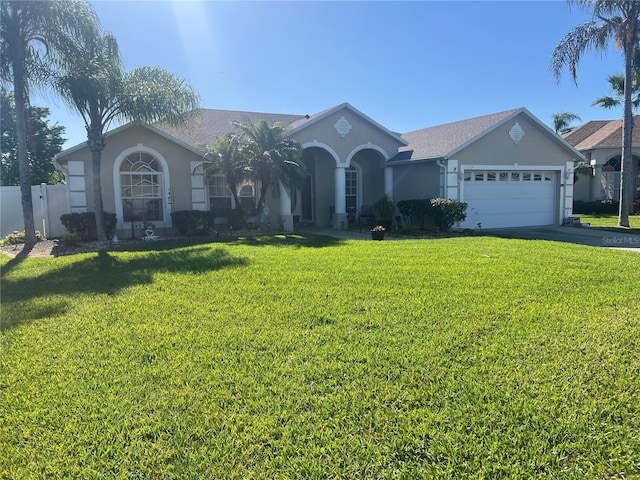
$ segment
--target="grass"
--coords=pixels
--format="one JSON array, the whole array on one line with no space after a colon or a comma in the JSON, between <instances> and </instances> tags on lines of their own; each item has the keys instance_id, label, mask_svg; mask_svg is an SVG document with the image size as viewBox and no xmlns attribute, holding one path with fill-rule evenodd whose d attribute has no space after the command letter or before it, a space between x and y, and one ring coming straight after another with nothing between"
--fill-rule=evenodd
<instances>
[{"instance_id":1,"label":"grass","mask_svg":"<svg viewBox=\"0 0 640 480\"><path fill-rule=\"evenodd\" d=\"M592 227L605 229L611 231L640 234L640 215L635 215L629 216L629 220L630 228L621 228L617 227L618 223L618 215L585 215L579 214L578 216L581 220L582 223L589 223Z\"/></svg>"},{"instance_id":2,"label":"grass","mask_svg":"<svg viewBox=\"0 0 640 480\"><path fill-rule=\"evenodd\" d=\"M372 242L289 236L196 245L162 242L138 250L19 261L2 257L2 352L0 366L0 478L146 478L637 478L640 474L640 304L636 290L640 282L637 253L548 242L475 237L422 241Z\"/></svg>"}]
</instances>

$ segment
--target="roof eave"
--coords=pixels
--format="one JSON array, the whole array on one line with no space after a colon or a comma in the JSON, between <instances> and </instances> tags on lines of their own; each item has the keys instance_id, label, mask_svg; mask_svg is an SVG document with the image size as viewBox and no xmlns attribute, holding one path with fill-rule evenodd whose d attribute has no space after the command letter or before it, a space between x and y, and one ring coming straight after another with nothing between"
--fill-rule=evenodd
<instances>
[{"instance_id":1,"label":"roof eave","mask_svg":"<svg viewBox=\"0 0 640 480\"><path fill-rule=\"evenodd\" d=\"M164 131L150 124L134 122L129 122L106 133L105 138L108 138L118 133L126 130L135 126L139 126L149 130L196 154L201 155L204 153L198 148L186 143ZM88 146L88 142L86 141L60 152L54 156L54 161L56 165L59 165L58 161L63 158Z\"/></svg>"}]
</instances>

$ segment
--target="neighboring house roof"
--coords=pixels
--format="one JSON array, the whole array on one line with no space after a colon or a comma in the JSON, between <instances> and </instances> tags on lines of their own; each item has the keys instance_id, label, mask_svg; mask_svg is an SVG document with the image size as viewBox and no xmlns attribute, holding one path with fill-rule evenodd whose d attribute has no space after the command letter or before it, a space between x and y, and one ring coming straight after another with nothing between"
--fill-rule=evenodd
<instances>
[{"instance_id":1,"label":"neighboring house roof","mask_svg":"<svg viewBox=\"0 0 640 480\"><path fill-rule=\"evenodd\" d=\"M622 142L622 120L594 120L576 127L561 136L577 149L583 151L595 148L612 147L617 148L621 148ZM632 145L636 146L640 146L640 116L636 115L633 122L634 127L632 131Z\"/></svg>"}]
</instances>

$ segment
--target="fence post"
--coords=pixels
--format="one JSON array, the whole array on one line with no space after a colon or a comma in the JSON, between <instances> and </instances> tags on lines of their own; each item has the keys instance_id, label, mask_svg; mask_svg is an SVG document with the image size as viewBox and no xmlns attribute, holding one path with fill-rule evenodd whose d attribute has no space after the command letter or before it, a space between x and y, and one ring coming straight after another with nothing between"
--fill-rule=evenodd
<instances>
[{"instance_id":1,"label":"fence post","mask_svg":"<svg viewBox=\"0 0 640 480\"><path fill-rule=\"evenodd\" d=\"M48 198L47 183L40 183L40 198L41 212L42 220L41 218L42 226L42 232L43 238L47 238L47 225L49 224L48 211L49 207L48 202Z\"/></svg>"}]
</instances>

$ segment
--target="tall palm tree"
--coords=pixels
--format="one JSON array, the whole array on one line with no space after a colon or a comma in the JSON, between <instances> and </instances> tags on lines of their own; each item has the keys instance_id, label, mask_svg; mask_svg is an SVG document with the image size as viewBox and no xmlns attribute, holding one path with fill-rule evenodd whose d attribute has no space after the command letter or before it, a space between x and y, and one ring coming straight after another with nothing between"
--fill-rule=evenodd
<instances>
[{"instance_id":1,"label":"tall palm tree","mask_svg":"<svg viewBox=\"0 0 640 480\"><path fill-rule=\"evenodd\" d=\"M64 64L71 44L83 38L89 38L97 33L98 20L89 2L82 0L52 0L34 1L2 0L0 4L1 41L0 50L0 75L3 81L12 84L16 113L17 152L20 178L21 196L25 228L25 249L29 250L36 243L35 226L33 215L33 202L31 192L31 178L28 161L26 111L28 107L29 89L43 83L45 78L43 70Z\"/></svg>"},{"instance_id":2,"label":"tall palm tree","mask_svg":"<svg viewBox=\"0 0 640 480\"><path fill-rule=\"evenodd\" d=\"M555 132L559 134L564 133L571 130L571 124L575 121L581 121L580 117L570 112L564 112L560 113L553 113L552 118Z\"/></svg>"},{"instance_id":3,"label":"tall palm tree","mask_svg":"<svg viewBox=\"0 0 640 480\"><path fill-rule=\"evenodd\" d=\"M199 104L199 96L187 82L160 68L142 67L127 73L122 70L117 42L111 34L105 33L96 37L93 41L79 45L66 71L55 79L54 86L68 104L79 112L85 124L92 161L93 197L97 232L99 240L106 240L101 183L100 165L106 142L106 133L113 120L153 123L161 122L174 126L184 125L197 111Z\"/></svg>"},{"instance_id":4,"label":"tall palm tree","mask_svg":"<svg viewBox=\"0 0 640 480\"><path fill-rule=\"evenodd\" d=\"M551 68L556 80L560 78L562 70L566 67L577 85L577 65L585 51L592 49L606 51L612 39L616 47L622 51L625 65L624 103L620 204L618 225L629 228L629 215L633 207L632 200L635 188L633 174L631 143L632 123L632 83L634 67L640 65L638 59L640 36L640 1L606 0L576 0L570 2L592 12L593 16L592 20L575 28L563 37L552 53Z\"/></svg>"},{"instance_id":5,"label":"tall palm tree","mask_svg":"<svg viewBox=\"0 0 640 480\"><path fill-rule=\"evenodd\" d=\"M304 168L300 160L302 149L296 141L286 136L287 127L279 123L271 124L263 119L255 122L234 123L244 135L245 152L250 170L254 178L260 181L260 194L257 207L260 212L266 203L266 195L270 186L278 195L281 182L290 195L294 196L304 177Z\"/></svg>"},{"instance_id":6,"label":"tall palm tree","mask_svg":"<svg viewBox=\"0 0 640 480\"><path fill-rule=\"evenodd\" d=\"M215 144L205 147L205 162L210 164L212 171L223 174L226 178L227 184L234 200L236 208L240 206L240 202L238 192L238 187L249 175L247 162L242 154L242 149L239 136L234 134L220 137L216 140Z\"/></svg>"}]
</instances>

